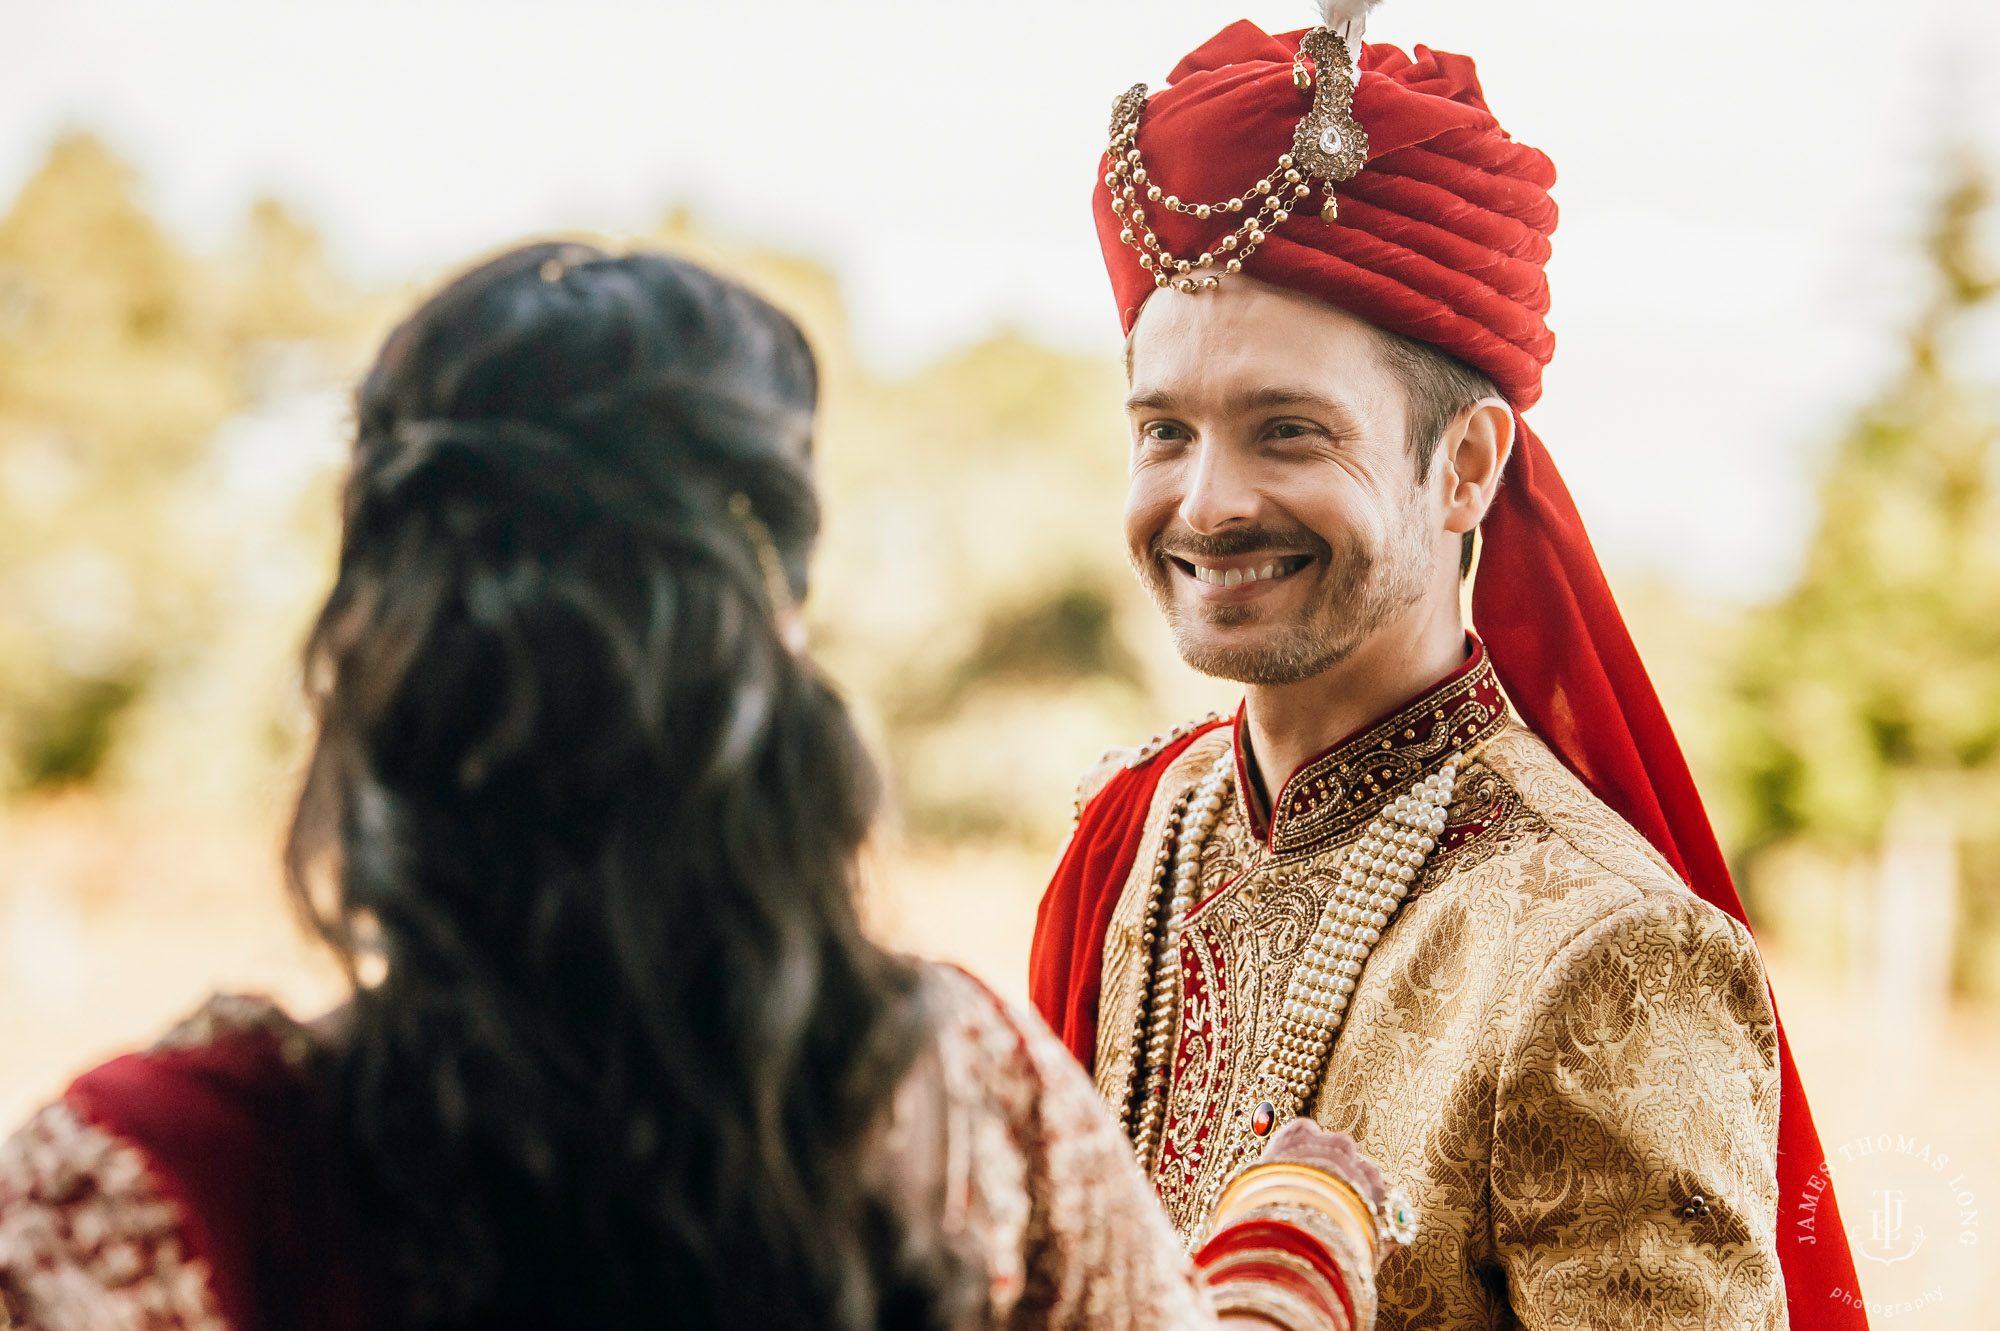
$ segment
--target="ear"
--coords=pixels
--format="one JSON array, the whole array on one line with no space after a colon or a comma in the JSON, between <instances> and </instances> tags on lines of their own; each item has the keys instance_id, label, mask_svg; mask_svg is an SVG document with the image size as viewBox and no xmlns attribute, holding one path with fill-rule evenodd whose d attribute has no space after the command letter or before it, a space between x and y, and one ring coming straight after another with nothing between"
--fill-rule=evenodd
<instances>
[{"instance_id":1,"label":"ear","mask_svg":"<svg viewBox=\"0 0 2000 1331\"><path fill-rule=\"evenodd\" d=\"M1459 535L1476 529L1495 497L1515 436L1515 417L1506 400L1490 396L1471 406L1442 438L1437 455L1444 505L1444 529Z\"/></svg>"}]
</instances>

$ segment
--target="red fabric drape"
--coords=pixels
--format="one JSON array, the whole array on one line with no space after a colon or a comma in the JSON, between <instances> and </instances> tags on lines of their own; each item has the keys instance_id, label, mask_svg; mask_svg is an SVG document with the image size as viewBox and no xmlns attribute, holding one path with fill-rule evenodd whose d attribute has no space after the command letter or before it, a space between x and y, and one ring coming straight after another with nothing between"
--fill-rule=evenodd
<instances>
[{"instance_id":1,"label":"red fabric drape","mask_svg":"<svg viewBox=\"0 0 2000 1331\"><path fill-rule=\"evenodd\" d=\"M1110 917L1136 856L1149 807L1164 772L1198 735L1214 726L1206 726L1167 746L1155 759L1141 767L1118 772L1085 808L1039 907L1030 958L1030 998L1059 1038L1087 1069L1094 1066L1097 1014L1102 975L1102 945Z\"/></svg>"},{"instance_id":2,"label":"red fabric drape","mask_svg":"<svg viewBox=\"0 0 2000 1331\"><path fill-rule=\"evenodd\" d=\"M218 1311L231 1331L391 1331L402 1323L387 1279L390 1263L361 1225L334 1130L318 1089L283 1057L274 1035L250 1030L191 1047L120 1057L81 1076L64 1097L78 1117L140 1151L160 1192L177 1208L187 1257L205 1265Z\"/></svg>"},{"instance_id":3,"label":"red fabric drape","mask_svg":"<svg viewBox=\"0 0 2000 1331\"><path fill-rule=\"evenodd\" d=\"M1610 592L1571 496L1541 442L1525 422L1518 422L1517 446L1500 496L1488 514L1473 601L1473 619L1492 653L1495 669L1517 712L1588 786L1650 841L1702 898L1747 925L1745 913L1680 747ZM1826 1185L1825 1156L1781 1021L1778 1030L1781 1088L1778 1166L1780 1221L1777 1238L1795 1325L1866 1326L1864 1313L1828 1296L1833 1290L1859 1291L1834 1195Z\"/></svg>"},{"instance_id":4,"label":"red fabric drape","mask_svg":"<svg viewBox=\"0 0 2000 1331\"><path fill-rule=\"evenodd\" d=\"M1381 45L1363 47L1353 111L1371 140L1368 167L1339 187L1339 220L1328 225L1305 207L1272 232L1243 270L1250 277L1317 297L1372 324L1434 345L1487 373L1519 412L1540 398L1542 370L1553 354L1545 264L1556 219L1553 164L1537 150L1512 140L1490 114L1471 59L1418 46L1411 55ZM1472 616L1514 706L1571 769L1652 843L1703 899L1742 921L1743 909L1679 747L1607 586L1576 508L1541 441L1521 421L1515 455L1486 524ZM1154 183L1187 199L1212 200L1242 193L1285 151L1312 98L1291 80L1300 32L1274 37L1239 21L1185 58L1145 108L1138 141ZM1780 1245L1794 1324L1863 1329L1866 1313L1831 1294L1859 1290L1812 1117L1781 1027ZM1035 998L1087 1063L1093 1046L1097 975L1079 956L1101 948L1102 924L1124 875L1099 883L1090 864L1065 859L1043 908L1034 961ZM1156 282L1118 235L1125 225L1100 182L1094 190L1096 222L1122 323L1128 332ZM1229 214L1207 220L1153 206L1144 222L1173 253L1193 256L1241 220ZM1085 815L1095 843L1119 844L1116 830L1133 805L1130 782ZM1091 910L1088 919L1060 920L1066 901Z\"/></svg>"}]
</instances>

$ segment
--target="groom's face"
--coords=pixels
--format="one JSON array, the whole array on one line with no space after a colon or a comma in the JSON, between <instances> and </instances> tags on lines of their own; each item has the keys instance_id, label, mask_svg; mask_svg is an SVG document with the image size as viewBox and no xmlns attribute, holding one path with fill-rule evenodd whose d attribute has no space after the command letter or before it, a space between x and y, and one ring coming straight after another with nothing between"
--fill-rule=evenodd
<instances>
[{"instance_id":1,"label":"groom's face","mask_svg":"<svg viewBox=\"0 0 2000 1331\"><path fill-rule=\"evenodd\" d=\"M1168 620L1183 658L1205 673L1256 684L1294 683L1336 665L1390 620L1414 609L1439 582L1438 558L1457 548L1443 533L1440 501L1418 477L1407 439L1405 391L1385 362L1373 328L1322 303L1237 277L1208 293L1155 292L1142 310L1130 343L1131 474L1125 518L1128 554Z\"/></svg>"}]
</instances>

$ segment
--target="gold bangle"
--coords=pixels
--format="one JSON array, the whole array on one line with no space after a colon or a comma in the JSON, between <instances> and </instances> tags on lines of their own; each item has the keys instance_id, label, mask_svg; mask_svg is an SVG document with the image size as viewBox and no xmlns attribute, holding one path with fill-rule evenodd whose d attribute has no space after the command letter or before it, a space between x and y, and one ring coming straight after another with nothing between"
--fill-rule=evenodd
<instances>
[{"instance_id":1,"label":"gold bangle","mask_svg":"<svg viewBox=\"0 0 2000 1331\"><path fill-rule=\"evenodd\" d=\"M1355 1251L1368 1253L1372 1264L1382 1257L1382 1242L1376 1218L1356 1190L1335 1174L1313 1166L1283 1161L1270 1161L1251 1166L1230 1179L1213 1211L1212 1232L1217 1232L1236 1217L1252 1210L1285 1205L1302 1206L1323 1213L1354 1240Z\"/></svg>"}]
</instances>

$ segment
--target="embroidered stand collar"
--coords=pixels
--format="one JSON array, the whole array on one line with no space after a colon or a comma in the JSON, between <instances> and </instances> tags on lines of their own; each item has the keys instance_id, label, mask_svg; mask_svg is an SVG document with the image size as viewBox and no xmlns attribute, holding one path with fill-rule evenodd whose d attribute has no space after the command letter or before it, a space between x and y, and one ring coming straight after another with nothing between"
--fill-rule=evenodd
<instances>
[{"instance_id":1,"label":"embroidered stand collar","mask_svg":"<svg viewBox=\"0 0 2000 1331\"><path fill-rule=\"evenodd\" d=\"M1366 823L1382 806L1443 765L1453 754L1468 752L1499 731L1506 722L1507 706L1483 643L1468 634L1473 654L1457 671L1393 712L1301 765L1279 791L1268 829L1255 812L1245 757L1245 717L1240 709L1234 729L1239 811L1275 857L1316 851Z\"/></svg>"}]
</instances>

